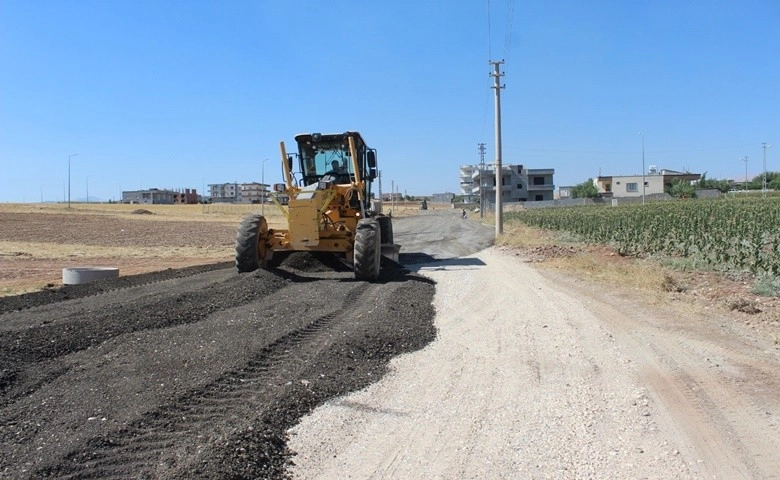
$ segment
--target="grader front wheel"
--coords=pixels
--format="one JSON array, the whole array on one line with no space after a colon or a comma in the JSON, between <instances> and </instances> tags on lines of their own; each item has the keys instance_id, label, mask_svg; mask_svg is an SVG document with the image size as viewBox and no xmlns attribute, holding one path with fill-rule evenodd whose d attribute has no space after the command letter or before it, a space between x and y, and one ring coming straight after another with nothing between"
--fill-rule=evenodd
<instances>
[{"instance_id":1,"label":"grader front wheel","mask_svg":"<svg viewBox=\"0 0 780 480\"><path fill-rule=\"evenodd\" d=\"M378 279L380 271L381 251L380 244L381 236L380 225L375 219L363 219L358 222L356 229L353 262L355 279L372 281Z\"/></svg>"},{"instance_id":2,"label":"grader front wheel","mask_svg":"<svg viewBox=\"0 0 780 480\"><path fill-rule=\"evenodd\" d=\"M267 244L268 240L268 229L266 219L262 216L255 213L244 218L239 227L236 239L236 267L239 273L251 272L260 268L266 268L268 264L269 248Z\"/></svg>"}]
</instances>

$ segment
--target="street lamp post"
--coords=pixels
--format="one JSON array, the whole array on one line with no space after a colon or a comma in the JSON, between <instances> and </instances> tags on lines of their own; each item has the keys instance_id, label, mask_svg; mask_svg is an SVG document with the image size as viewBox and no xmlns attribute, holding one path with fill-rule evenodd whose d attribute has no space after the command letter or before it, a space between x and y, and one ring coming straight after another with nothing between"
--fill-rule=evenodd
<instances>
[{"instance_id":1,"label":"street lamp post","mask_svg":"<svg viewBox=\"0 0 780 480\"><path fill-rule=\"evenodd\" d=\"M744 162L745 162L745 193L747 193L748 189L748 161L749 157L745 156L740 159L740 160Z\"/></svg>"},{"instance_id":2,"label":"street lamp post","mask_svg":"<svg viewBox=\"0 0 780 480\"><path fill-rule=\"evenodd\" d=\"M77 154L73 154L69 155L68 160L68 208L72 207L71 206L71 187L70 189L71 183L71 158L78 155L78 152Z\"/></svg>"},{"instance_id":3,"label":"street lamp post","mask_svg":"<svg viewBox=\"0 0 780 480\"><path fill-rule=\"evenodd\" d=\"M773 147L765 142L762 143L763 153L763 169L762 190L762 194L765 198L767 190L767 178L766 155L766 149Z\"/></svg>"},{"instance_id":4,"label":"street lamp post","mask_svg":"<svg viewBox=\"0 0 780 480\"><path fill-rule=\"evenodd\" d=\"M269 158L265 158L262 163L261 176L261 215L265 216L264 215L265 195L266 197L264 178L264 167L265 163L268 159Z\"/></svg>"},{"instance_id":5,"label":"street lamp post","mask_svg":"<svg viewBox=\"0 0 780 480\"><path fill-rule=\"evenodd\" d=\"M644 137L644 133L640 131L640 135L642 139L642 204L645 205L645 154Z\"/></svg>"}]
</instances>

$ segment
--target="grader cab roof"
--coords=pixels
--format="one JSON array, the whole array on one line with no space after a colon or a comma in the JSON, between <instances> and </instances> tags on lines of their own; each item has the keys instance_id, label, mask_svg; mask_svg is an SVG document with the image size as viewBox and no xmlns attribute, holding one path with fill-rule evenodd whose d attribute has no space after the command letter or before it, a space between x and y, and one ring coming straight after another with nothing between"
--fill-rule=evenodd
<instances>
[{"instance_id":1,"label":"grader cab roof","mask_svg":"<svg viewBox=\"0 0 780 480\"><path fill-rule=\"evenodd\" d=\"M348 132L333 134L311 133L302 133L295 135L295 139L298 145L317 144L334 144L343 143L343 147L347 149L348 143L348 137L351 136L355 139L357 149L361 149L367 146L359 132Z\"/></svg>"}]
</instances>

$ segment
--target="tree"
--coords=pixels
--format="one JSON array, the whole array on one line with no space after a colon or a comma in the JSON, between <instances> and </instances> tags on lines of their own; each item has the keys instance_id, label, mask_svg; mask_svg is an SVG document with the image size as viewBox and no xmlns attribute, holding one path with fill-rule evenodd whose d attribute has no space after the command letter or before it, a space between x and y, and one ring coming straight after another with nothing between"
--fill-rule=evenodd
<instances>
[{"instance_id":1,"label":"tree","mask_svg":"<svg viewBox=\"0 0 780 480\"><path fill-rule=\"evenodd\" d=\"M583 182L572 187L571 193L573 198L595 198L599 197L599 193L597 188L592 178L590 178Z\"/></svg>"},{"instance_id":2,"label":"tree","mask_svg":"<svg viewBox=\"0 0 780 480\"><path fill-rule=\"evenodd\" d=\"M776 190L780 184L780 172L768 171L766 173L767 188ZM754 190L761 190L763 187L763 173L750 180L749 185L749 189Z\"/></svg>"},{"instance_id":3,"label":"tree","mask_svg":"<svg viewBox=\"0 0 780 480\"><path fill-rule=\"evenodd\" d=\"M696 189L716 189L723 193L727 193L731 188L731 181L724 179L710 179L706 178L706 172L704 172L699 180L696 185Z\"/></svg>"},{"instance_id":4,"label":"tree","mask_svg":"<svg viewBox=\"0 0 780 480\"><path fill-rule=\"evenodd\" d=\"M679 198L692 198L696 197L696 187L689 182L677 179L666 189L666 193L674 197Z\"/></svg>"}]
</instances>

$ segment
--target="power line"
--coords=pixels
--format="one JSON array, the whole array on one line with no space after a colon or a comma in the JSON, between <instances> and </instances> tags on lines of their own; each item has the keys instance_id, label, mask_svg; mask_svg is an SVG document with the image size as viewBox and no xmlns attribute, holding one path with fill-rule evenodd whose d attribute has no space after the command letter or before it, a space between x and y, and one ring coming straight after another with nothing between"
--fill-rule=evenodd
<instances>
[{"instance_id":1,"label":"power line","mask_svg":"<svg viewBox=\"0 0 780 480\"><path fill-rule=\"evenodd\" d=\"M514 9L514 0L508 0L507 17L506 27L504 39L504 48L505 52L504 59L508 59L511 48L512 34L513 25Z\"/></svg>"},{"instance_id":2,"label":"power line","mask_svg":"<svg viewBox=\"0 0 780 480\"><path fill-rule=\"evenodd\" d=\"M624 150L594 150L562 149L526 148L515 150L518 152L528 154L537 154L552 153L565 154L616 155L631 155L635 153L634 151ZM726 152L737 149L742 149L753 145L746 145L729 146L717 147L711 147L695 149L671 150L648 150L646 151L657 155L662 154L677 154L703 152L717 152L719 151Z\"/></svg>"},{"instance_id":3,"label":"power line","mask_svg":"<svg viewBox=\"0 0 780 480\"><path fill-rule=\"evenodd\" d=\"M492 57L492 42L491 19L491 15L490 0L487 0L487 9L488 31L488 52L489 50L488 58L491 59Z\"/></svg>"}]
</instances>

